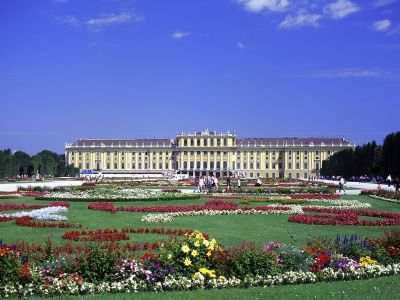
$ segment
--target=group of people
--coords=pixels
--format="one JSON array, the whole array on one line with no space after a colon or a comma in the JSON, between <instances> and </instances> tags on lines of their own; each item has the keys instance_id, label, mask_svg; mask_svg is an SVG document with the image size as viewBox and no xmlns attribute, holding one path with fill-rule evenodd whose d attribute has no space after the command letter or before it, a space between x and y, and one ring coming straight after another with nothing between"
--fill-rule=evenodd
<instances>
[{"instance_id":1,"label":"group of people","mask_svg":"<svg viewBox=\"0 0 400 300\"><path fill-rule=\"evenodd\" d=\"M211 193L214 190L218 190L219 186L219 182L218 178L213 175L205 176L197 177L195 178L195 182L196 188L194 192L205 192L207 191ZM226 182L227 190L231 190L233 186L232 184L232 180L231 176L226 177ZM236 181L237 187L237 188L241 188L241 180L239 176ZM259 182L261 186L261 180L259 179L256 184L256 186Z\"/></svg>"},{"instance_id":2,"label":"group of people","mask_svg":"<svg viewBox=\"0 0 400 300\"><path fill-rule=\"evenodd\" d=\"M386 180L386 182L389 188L392 184L395 188L395 191L398 192L399 192L400 188L400 180L399 178L395 178L393 181L391 175L389 174Z\"/></svg>"},{"instance_id":3,"label":"group of people","mask_svg":"<svg viewBox=\"0 0 400 300\"><path fill-rule=\"evenodd\" d=\"M196 189L195 192L205 192L206 190L210 193L213 189L218 190L218 178L213 176L208 176L196 177L195 181L196 185Z\"/></svg>"}]
</instances>

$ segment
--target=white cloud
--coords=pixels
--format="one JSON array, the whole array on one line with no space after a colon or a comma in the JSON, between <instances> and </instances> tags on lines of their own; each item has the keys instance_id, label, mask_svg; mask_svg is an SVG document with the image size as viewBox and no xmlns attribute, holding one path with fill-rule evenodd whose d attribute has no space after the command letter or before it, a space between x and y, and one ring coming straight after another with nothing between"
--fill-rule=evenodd
<instances>
[{"instance_id":1,"label":"white cloud","mask_svg":"<svg viewBox=\"0 0 400 300\"><path fill-rule=\"evenodd\" d=\"M392 22L388 19L382 19L384 20L377 21L373 23L373 27L375 31L385 31L390 27L391 23Z\"/></svg>"},{"instance_id":2,"label":"white cloud","mask_svg":"<svg viewBox=\"0 0 400 300\"><path fill-rule=\"evenodd\" d=\"M242 42L238 42L237 45L238 49L242 50L246 47L245 46Z\"/></svg>"},{"instance_id":3,"label":"white cloud","mask_svg":"<svg viewBox=\"0 0 400 300\"><path fill-rule=\"evenodd\" d=\"M341 68L343 69L328 70L322 71L311 75L306 77L327 78L377 78L386 77L393 73L392 72L378 68L362 69L364 68Z\"/></svg>"},{"instance_id":4,"label":"white cloud","mask_svg":"<svg viewBox=\"0 0 400 300\"><path fill-rule=\"evenodd\" d=\"M179 40L184 38L192 34L191 32L176 31L172 33L171 37L174 39L175 39Z\"/></svg>"},{"instance_id":5,"label":"white cloud","mask_svg":"<svg viewBox=\"0 0 400 300\"><path fill-rule=\"evenodd\" d=\"M338 1L329 4L324 7L324 13L334 19L341 19L345 17L350 14L354 13L360 10L360 7L358 6L354 3L348 0L336 0Z\"/></svg>"},{"instance_id":6,"label":"white cloud","mask_svg":"<svg viewBox=\"0 0 400 300\"><path fill-rule=\"evenodd\" d=\"M102 14L98 17L84 20L81 20L73 16L69 16L58 18L57 19L60 23L69 24L69 25L86 27L88 29L94 31L100 31L108 27L116 25L131 23L135 22L139 22L143 20L143 17L137 15L132 11L128 12L124 12L117 14L113 13L109 14Z\"/></svg>"},{"instance_id":7,"label":"white cloud","mask_svg":"<svg viewBox=\"0 0 400 300\"><path fill-rule=\"evenodd\" d=\"M238 3L244 6L246 10L253 12L260 12L264 10L275 11L282 11L286 9L289 5L289 0L234 0Z\"/></svg>"},{"instance_id":8,"label":"white cloud","mask_svg":"<svg viewBox=\"0 0 400 300\"><path fill-rule=\"evenodd\" d=\"M375 0L373 4L374 7L383 7L394 3L398 1L396 0Z\"/></svg>"},{"instance_id":9,"label":"white cloud","mask_svg":"<svg viewBox=\"0 0 400 300\"><path fill-rule=\"evenodd\" d=\"M321 15L317 14L300 13L294 16L288 16L280 23L279 27L282 28L296 28L305 26L309 26L318 27L319 25L318 21L321 17Z\"/></svg>"}]
</instances>

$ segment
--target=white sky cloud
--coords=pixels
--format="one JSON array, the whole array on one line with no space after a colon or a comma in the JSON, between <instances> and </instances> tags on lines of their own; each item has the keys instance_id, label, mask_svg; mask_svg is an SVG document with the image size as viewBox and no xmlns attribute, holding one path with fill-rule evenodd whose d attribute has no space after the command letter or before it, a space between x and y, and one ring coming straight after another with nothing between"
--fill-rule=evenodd
<instances>
[{"instance_id":1,"label":"white sky cloud","mask_svg":"<svg viewBox=\"0 0 400 300\"><path fill-rule=\"evenodd\" d=\"M396 0L375 0L373 4L374 7L383 7L394 3L398 1Z\"/></svg>"},{"instance_id":2,"label":"white sky cloud","mask_svg":"<svg viewBox=\"0 0 400 300\"><path fill-rule=\"evenodd\" d=\"M354 3L348 0L338 0L334 2L329 4L327 4L324 8L324 13L334 19L341 19L347 16L360 10L360 7L358 6Z\"/></svg>"},{"instance_id":3,"label":"white sky cloud","mask_svg":"<svg viewBox=\"0 0 400 300\"><path fill-rule=\"evenodd\" d=\"M294 16L290 15L288 16L280 23L279 27L282 28L296 28L305 26L309 26L318 27L319 25L318 21L321 17L322 16L318 14L300 13Z\"/></svg>"},{"instance_id":4,"label":"white sky cloud","mask_svg":"<svg viewBox=\"0 0 400 300\"><path fill-rule=\"evenodd\" d=\"M174 39L175 39L179 40L184 38L192 34L191 32L176 31L172 33L171 37Z\"/></svg>"},{"instance_id":5,"label":"white sky cloud","mask_svg":"<svg viewBox=\"0 0 400 300\"><path fill-rule=\"evenodd\" d=\"M129 12L102 14L98 17L84 20L79 19L73 16L69 16L63 17L56 19L61 23L63 23L75 26L81 26L85 27L90 30L95 31L100 31L104 29L115 25L126 24L135 22L139 22L143 20L143 17L136 15L133 11L129 11Z\"/></svg>"},{"instance_id":6,"label":"white sky cloud","mask_svg":"<svg viewBox=\"0 0 400 300\"><path fill-rule=\"evenodd\" d=\"M378 68L371 68L367 69L361 68L343 68L341 69L327 70L315 73L306 77L325 78L379 78L386 77L392 74L392 72Z\"/></svg>"},{"instance_id":7,"label":"white sky cloud","mask_svg":"<svg viewBox=\"0 0 400 300\"><path fill-rule=\"evenodd\" d=\"M238 42L237 45L237 47L241 50L245 48L245 46L242 42Z\"/></svg>"},{"instance_id":8,"label":"white sky cloud","mask_svg":"<svg viewBox=\"0 0 400 300\"><path fill-rule=\"evenodd\" d=\"M375 31L385 31L390 27L391 23L392 22L388 19L382 19L384 20L380 20L373 23L373 27Z\"/></svg>"},{"instance_id":9,"label":"white sky cloud","mask_svg":"<svg viewBox=\"0 0 400 300\"><path fill-rule=\"evenodd\" d=\"M289 0L234 0L238 3L244 6L246 10L253 12L260 12L264 10L275 11L282 11L286 9L289 5Z\"/></svg>"}]
</instances>

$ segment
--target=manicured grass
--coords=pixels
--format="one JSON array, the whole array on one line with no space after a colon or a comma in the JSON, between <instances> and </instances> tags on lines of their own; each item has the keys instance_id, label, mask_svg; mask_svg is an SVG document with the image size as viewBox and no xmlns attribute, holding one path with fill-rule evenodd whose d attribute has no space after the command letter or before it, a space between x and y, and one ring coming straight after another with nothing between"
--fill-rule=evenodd
<instances>
[{"instance_id":1,"label":"manicured grass","mask_svg":"<svg viewBox=\"0 0 400 300\"><path fill-rule=\"evenodd\" d=\"M307 239L319 236L327 236L335 239L337 233L342 235L355 233L361 237L374 237L382 235L384 231L395 228L400 230L400 226L382 227L362 227L309 225L287 222L288 216L284 215L240 215L207 217L209 216L194 216L176 217L173 223L156 224L140 222L140 220L144 213L119 212L114 215L108 212L91 210L87 209L88 203L72 203L67 215L69 222L81 223L84 229L115 228L120 229L124 227L146 227L151 228L158 227L187 229L197 229L209 234L220 243L229 246L237 244L243 241L253 241L264 243L271 241L291 242L300 247L305 245ZM51 229L19 227L13 222L0 223L0 238L9 243L24 239L42 243L46 241L49 236L56 242L61 242L64 229L55 228ZM382 201L365 196L343 196L343 199L355 199L371 203L374 210L391 211L400 211L400 206L396 203ZM150 202L116 202L115 205L130 205L134 206L145 205L151 206L156 205L201 204L207 201L205 198L196 200L189 200ZM159 240L166 236L160 235L150 235L132 234L130 242L138 242ZM3 199L0 203L27 203L36 204L49 202L35 200L31 198L20 198L16 199Z\"/></svg>"},{"instance_id":2,"label":"manicured grass","mask_svg":"<svg viewBox=\"0 0 400 300\"><path fill-rule=\"evenodd\" d=\"M157 293L122 294L113 294L90 296L70 296L54 297L55 300L67 299L71 300L80 299L90 300L91 299L98 299L102 300L115 299L121 300L137 298L142 300L153 299L161 300L174 299L186 299L190 300L205 299L281 299L338 299L342 298L355 299L398 299L400 292L400 276L390 276L363 280L345 281L297 285L279 286L263 288L206 290L194 291ZM40 298L31 298L35 300Z\"/></svg>"}]
</instances>

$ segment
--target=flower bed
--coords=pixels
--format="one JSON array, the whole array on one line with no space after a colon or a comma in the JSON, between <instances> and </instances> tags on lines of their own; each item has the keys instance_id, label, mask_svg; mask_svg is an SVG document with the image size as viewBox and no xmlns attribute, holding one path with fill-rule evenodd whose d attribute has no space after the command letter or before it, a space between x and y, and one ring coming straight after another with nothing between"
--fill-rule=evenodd
<instances>
[{"instance_id":1,"label":"flower bed","mask_svg":"<svg viewBox=\"0 0 400 300\"><path fill-rule=\"evenodd\" d=\"M79 228L83 226L80 224L75 224L61 221L55 222L38 221L34 221L31 216L24 216L16 219L16 224L19 226L27 227L44 228L72 228L77 227Z\"/></svg>"},{"instance_id":2,"label":"flower bed","mask_svg":"<svg viewBox=\"0 0 400 300\"><path fill-rule=\"evenodd\" d=\"M325 200L328 199L339 199L341 195L337 194L292 194L283 196L281 195L270 195L266 197L265 194L239 194L225 193L221 195L204 195L204 198L211 199L251 199L249 198L256 199L281 200L296 199L306 200L311 199Z\"/></svg>"},{"instance_id":3,"label":"flower bed","mask_svg":"<svg viewBox=\"0 0 400 300\"><path fill-rule=\"evenodd\" d=\"M83 190L73 189L66 191L57 191L40 197L36 197L37 200L61 200L73 202L99 201L114 202L122 202L145 201L163 201L180 200L197 199L201 197L197 194L175 193L166 193L161 191L141 188L101 188L87 187Z\"/></svg>"},{"instance_id":4,"label":"flower bed","mask_svg":"<svg viewBox=\"0 0 400 300\"><path fill-rule=\"evenodd\" d=\"M6 214L0 215L0 218L9 218L16 219L22 217L29 217L36 220L43 220L62 221L66 221L68 217L61 215L59 215L59 213L63 213L68 211L68 208L64 206L49 206L43 208L35 209L31 211L26 211L18 212L11 214Z\"/></svg>"},{"instance_id":5,"label":"flower bed","mask_svg":"<svg viewBox=\"0 0 400 300\"><path fill-rule=\"evenodd\" d=\"M76 241L98 241L96 242L114 241L129 240L128 233L145 234L161 234L169 236L182 236L193 233L193 230L187 229L180 229L148 228L124 228L120 230L114 229L106 229L75 231L71 231L63 233L63 239L71 240Z\"/></svg>"},{"instance_id":6,"label":"flower bed","mask_svg":"<svg viewBox=\"0 0 400 300\"><path fill-rule=\"evenodd\" d=\"M140 260L127 256L118 243L100 244L96 247L75 247L70 244L63 247L63 252L54 252L54 248L50 243L43 247L36 245L8 246L0 243L0 264L8 263L8 274L0 273L0 297L50 296L57 295L79 295L105 293L134 293L148 291L154 292L205 289L205 288L262 287L278 285L357 279L399 274L400 270L399 256L400 232L392 232L378 239L366 239L360 240L356 237L324 241L318 240L310 241L305 249L299 249L289 244L270 242L260 248L254 243L245 243L229 248L221 247L215 239L210 239L198 231L194 231L183 239L173 240L162 245L138 246L152 250L143 255ZM35 260L21 260L28 251ZM396 251L388 251L387 244L391 245Z\"/></svg>"},{"instance_id":7,"label":"flower bed","mask_svg":"<svg viewBox=\"0 0 400 300\"><path fill-rule=\"evenodd\" d=\"M323 214L307 214L291 216L287 219L291 222L306 224L319 225L349 226L392 226L400 224L400 213L396 213L375 211L353 210L340 210L329 208L314 208L311 207L302 209L305 211L310 212L318 212ZM384 220L359 220L360 216L374 217L379 218L384 218Z\"/></svg>"}]
</instances>

